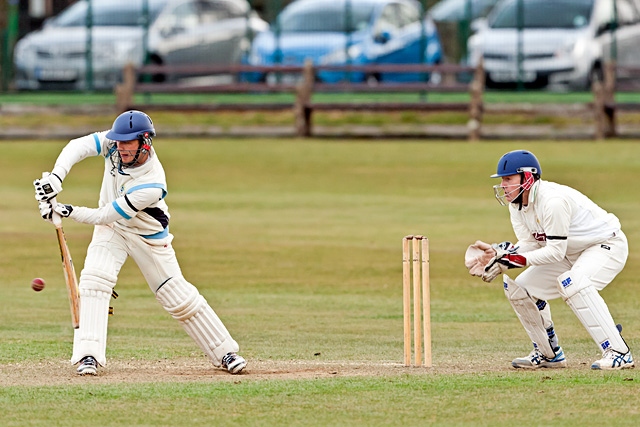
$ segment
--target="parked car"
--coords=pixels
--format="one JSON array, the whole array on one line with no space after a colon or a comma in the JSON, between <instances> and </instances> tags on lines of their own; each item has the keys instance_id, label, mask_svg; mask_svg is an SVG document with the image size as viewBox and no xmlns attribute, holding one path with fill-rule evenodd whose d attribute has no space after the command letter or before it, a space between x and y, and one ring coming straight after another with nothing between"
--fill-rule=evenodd
<instances>
[{"instance_id":1,"label":"parked car","mask_svg":"<svg viewBox=\"0 0 640 427\"><path fill-rule=\"evenodd\" d=\"M434 21L442 41L445 58L445 62L468 64L467 45L468 38L471 34L470 25L472 21L482 17L486 17L498 0L441 0L435 4L428 10L428 14ZM459 80L469 82L472 75L459 76Z\"/></svg>"},{"instance_id":2,"label":"parked car","mask_svg":"<svg viewBox=\"0 0 640 427\"><path fill-rule=\"evenodd\" d=\"M614 0L523 0L523 30L518 32L518 0L501 0L485 20L480 19L474 24L478 32L469 38L468 48L471 63L476 64L482 57L486 74L487 87L515 87L519 81L526 87L560 89L588 89L594 79L601 79L603 62L611 58L612 46L614 39L617 63L623 65L640 65L640 57L638 49L640 45L640 14L634 0L616 0L617 27L614 23ZM518 66L518 48L521 44L521 67Z\"/></svg>"},{"instance_id":3,"label":"parked car","mask_svg":"<svg viewBox=\"0 0 640 427\"><path fill-rule=\"evenodd\" d=\"M147 43L150 61L159 64L229 64L239 62L245 51L249 49L251 36L268 28L268 24L251 11L247 0L146 0L149 18L148 31L145 31L143 8L145 0L92 0L91 69L87 68L87 19L88 1L78 1L47 22L42 29L30 33L17 42L14 53L15 83L16 89L27 90L52 89L87 89L87 70L91 71L93 88L99 90L110 90L122 79L122 70L127 63L142 65L145 60L145 39Z\"/></svg>"},{"instance_id":4,"label":"parked car","mask_svg":"<svg viewBox=\"0 0 640 427\"><path fill-rule=\"evenodd\" d=\"M261 66L278 64L289 65L302 65L308 59L319 65L414 64L419 63L434 64L441 63L442 51L439 36L431 19L425 18L420 3L415 0L296 0L282 10L271 30L260 34L255 38L246 62L251 65ZM344 80L355 82L364 81L406 81L422 79L421 75L414 73L375 73L367 74L360 72L322 71L318 73L318 80L331 83ZM245 75L248 81L269 81L280 77L257 72Z\"/></svg>"}]
</instances>

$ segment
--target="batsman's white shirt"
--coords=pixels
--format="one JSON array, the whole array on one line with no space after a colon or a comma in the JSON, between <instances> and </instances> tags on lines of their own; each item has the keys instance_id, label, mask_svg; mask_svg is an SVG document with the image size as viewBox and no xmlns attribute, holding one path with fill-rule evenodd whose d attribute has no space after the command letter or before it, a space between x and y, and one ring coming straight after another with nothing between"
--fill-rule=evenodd
<instances>
[{"instance_id":1,"label":"batsman's white shirt","mask_svg":"<svg viewBox=\"0 0 640 427\"><path fill-rule=\"evenodd\" d=\"M166 179L164 170L152 147L149 158L143 165L118 171L111 163L109 150L114 148L105 131L71 140L58 157L53 172L63 180L75 164L88 157L101 155L106 159L98 209L83 207L74 208L72 218L79 222L96 225L113 223L114 227L149 238L162 238L168 235L169 214L167 205L163 200L167 193Z\"/></svg>"},{"instance_id":2,"label":"batsman's white shirt","mask_svg":"<svg viewBox=\"0 0 640 427\"><path fill-rule=\"evenodd\" d=\"M167 193L166 180L164 170L156 155L155 150L151 149L149 158L143 165L118 171L111 163L109 150L113 148L113 144L106 136L107 130L71 140L63 149L57 159L53 170L63 181L75 163L92 156L102 156L105 160L103 177L98 208L75 207L69 218L96 226L85 260L85 269L97 266L116 277L128 254L132 257L140 269L153 293L170 277L183 277L171 243L173 236L169 231L169 211L164 199ZM99 255L103 248L108 248L110 264L105 266L104 254ZM115 280L110 286L115 286Z\"/></svg>"},{"instance_id":3,"label":"batsman's white shirt","mask_svg":"<svg viewBox=\"0 0 640 427\"><path fill-rule=\"evenodd\" d=\"M617 217L601 208L581 192L567 186L542 180L535 183L530 192L528 205L519 209L517 204L509 204L511 221L517 240L518 252L526 257L528 268L516 278L516 282L523 287L533 296L543 299L558 298L557 277L566 271L578 269L590 279L598 290L604 289L623 268L628 255L628 244Z\"/></svg>"}]
</instances>

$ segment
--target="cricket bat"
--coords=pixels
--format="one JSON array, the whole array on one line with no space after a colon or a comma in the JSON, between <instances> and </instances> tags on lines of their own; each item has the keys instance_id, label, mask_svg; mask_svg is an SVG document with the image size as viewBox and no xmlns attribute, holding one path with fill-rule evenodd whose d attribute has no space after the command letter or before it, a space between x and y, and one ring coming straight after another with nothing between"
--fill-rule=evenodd
<instances>
[{"instance_id":1,"label":"cricket bat","mask_svg":"<svg viewBox=\"0 0 640 427\"><path fill-rule=\"evenodd\" d=\"M67 244L66 239L62 225L62 217L54 211L52 214L52 221L55 227L60 250L63 270L69 298L72 324L74 329L79 329L79 298L78 283L71 255ZM51 201L54 207L57 203L54 197Z\"/></svg>"}]
</instances>

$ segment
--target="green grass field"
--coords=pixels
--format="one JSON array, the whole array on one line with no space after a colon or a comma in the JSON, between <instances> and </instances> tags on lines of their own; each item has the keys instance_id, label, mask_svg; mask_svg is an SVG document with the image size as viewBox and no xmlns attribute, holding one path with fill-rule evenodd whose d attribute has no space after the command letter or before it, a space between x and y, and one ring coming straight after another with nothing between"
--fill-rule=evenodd
<instances>
[{"instance_id":1,"label":"green grass field","mask_svg":"<svg viewBox=\"0 0 640 427\"><path fill-rule=\"evenodd\" d=\"M168 140L157 137L155 145L167 171L174 246L186 277L200 289L239 343L249 365L245 374L231 377L210 365L177 322L161 309L132 261L125 265L116 288L121 297L113 302L116 314L109 319L108 364L96 378L78 378L69 362L73 335L54 228L39 217L31 183L44 169L49 171L64 141L2 142L0 200L1 273L0 288L0 426L205 426L293 426L556 425L571 426L638 425L637 389L638 371L598 372L588 369L600 352L563 301L551 301L556 328L568 359L568 370L524 372L510 368L510 359L527 354L531 345L497 283L487 284L468 275L462 260L466 247L478 239L491 242L513 239L506 210L494 200L489 177L502 153L519 147L534 151L542 162L544 178L574 186L620 217L630 243L630 257L624 272L602 293L615 319L624 325L624 337L639 356L640 192L635 185L640 167L640 147L635 142L488 142L289 140ZM405 234L426 234L430 240L433 369L402 367L401 239ZM73 168L58 201L91 206L96 205L103 165L99 159L89 159ZM79 273L91 234L91 227L67 221L64 228ZM44 277L48 286L37 294L28 287L33 277Z\"/></svg>"}]
</instances>

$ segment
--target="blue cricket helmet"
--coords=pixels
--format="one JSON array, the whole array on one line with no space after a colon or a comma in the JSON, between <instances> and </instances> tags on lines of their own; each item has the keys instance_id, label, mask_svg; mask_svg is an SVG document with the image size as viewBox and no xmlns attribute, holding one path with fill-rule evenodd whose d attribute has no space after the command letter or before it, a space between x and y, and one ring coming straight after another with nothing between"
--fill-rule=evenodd
<instances>
[{"instance_id":1,"label":"blue cricket helmet","mask_svg":"<svg viewBox=\"0 0 640 427\"><path fill-rule=\"evenodd\" d=\"M519 174L527 172L540 177L542 173L542 169L538 160L534 154L525 150L514 150L503 155L498 162L496 173L490 176L491 178L495 178Z\"/></svg>"},{"instance_id":2,"label":"blue cricket helmet","mask_svg":"<svg viewBox=\"0 0 640 427\"><path fill-rule=\"evenodd\" d=\"M143 112L135 110L130 110L119 115L115 120L111 128L106 135L106 137L114 141L127 141L144 138L154 137L156 134L151 118Z\"/></svg>"}]
</instances>

